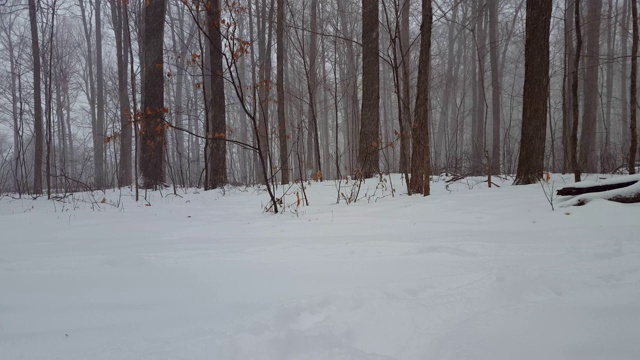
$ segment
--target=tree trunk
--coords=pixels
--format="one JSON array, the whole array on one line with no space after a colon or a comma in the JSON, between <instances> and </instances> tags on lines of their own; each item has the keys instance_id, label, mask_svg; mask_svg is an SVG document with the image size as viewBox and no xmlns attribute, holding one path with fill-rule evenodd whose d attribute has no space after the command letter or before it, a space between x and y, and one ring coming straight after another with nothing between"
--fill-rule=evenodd
<instances>
[{"instance_id":1,"label":"tree trunk","mask_svg":"<svg viewBox=\"0 0 640 360\"><path fill-rule=\"evenodd\" d=\"M564 68L562 93L563 99L563 125L562 129L563 161L563 173L570 172L572 167L571 162L571 139L573 116L573 101L572 90L574 66L574 61L575 51L573 43L574 29L574 12L575 0L565 0L564 25L564 45L565 49L563 67Z\"/></svg>"},{"instance_id":2,"label":"tree trunk","mask_svg":"<svg viewBox=\"0 0 640 360\"><path fill-rule=\"evenodd\" d=\"M410 0L404 0L402 3L400 31L400 45L401 61L400 65L401 67L400 78L402 95L401 96L401 118L402 126L400 130L400 172L403 174L408 174L410 162L410 149L411 137L410 133L411 125L411 90L410 67L410 34L409 30L410 22Z\"/></svg>"},{"instance_id":3,"label":"tree trunk","mask_svg":"<svg viewBox=\"0 0 640 360\"><path fill-rule=\"evenodd\" d=\"M616 166L612 161L611 147L610 145L611 139L611 125L614 82L615 43L615 39L617 34L617 27L614 26L614 19L617 23L617 0L615 1L616 9L616 13L614 16L614 1L610 0L608 9L606 30L607 32L607 52L606 69L605 102L606 100L604 118L602 124L604 128L602 134L600 144L600 160L602 172L609 172Z\"/></svg>"},{"instance_id":4,"label":"tree trunk","mask_svg":"<svg viewBox=\"0 0 640 360\"><path fill-rule=\"evenodd\" d=\"M630 100L630 146L628 168L629 174L635 174L636 170L636 154L638 145L637 130L637 110L638 106L637 91L637 63L639 35L638 24L638 12L636 0L631 0L632 6L633 37L632 42L631 71Z\"/></svg>"},{"instance_id":5,"label":"tree trunk","mask_svg":"<svg viewBox=\"0 0 640 360\"><path fill-rule=\"evenodd\" d=\"M627 80L628 76L629 63L627 57L629 56L628 47L628 40L630 17L631 17L629 9L629 0L624 0L623 4L622 17L620 28L620 35L621 50L619 62L621 66L620 96L621 112L621 121L620 125L621 133L624 134L629 127L629 92L630 88ZM622 159L626 160L630 145L630 137L622 135L620 154L622 155Z\"/></svg>"},{"instance_id":6,"label":"tree trunk","mask_svg":"<svg viewBox=\"0 0 640 360\"><path fill-rule=\"evenodd\" d=\"M489 31L490 53L492 84L492 113L493 117L492 128L492 149L490 163L492 174L500 174L500 145L501 123L501 87L499 69L498 48L499 44L498 35L498 0L489 0Z\"/></svg>"},{"instance_id":7,"label":"tree trunk","mask_svg":"<svg viewBox=\"0 0 640 360\"><path fill-rule=\"evenodd\" d=\"M577 149L578 143L579 111L578 93L579 79L579 68L582 49L582 35L580 11L580 0L575 0L574 9L574 18L575 24L574 28L576 33L576 47L573 60L573 67L571 90L572 114L573 118L570 143L571 148L570 149L571 162L574 174L574 181L578 183L581 179L581 166L578 157Z\"/></svg>"},{"instance_id":8,"label":"tree trunk","mask_svg":"<svg viewBox=\"0 0 640 360\"><path fill-rule=\"evenodd\" d=\"M208 9L208 27L210 47L209 65L211 75L210 80L211 84L210 87L211 93L209 97L208 128L210 133L207 134L207 147L209 151L207 159L209 163L207 167L208 171L206 190L220 188L226 184L227 180L226 147L226 113L223 72L223 54L221 24L221 15L222 9L220 5L220 0L212 0Z\"/></svg>"},{"instance_id":9,"label":"tree trunk","mask_svg":"<svg viewBox=\"0 0 640 360\"><path fill-rule=\"evenodd\" d=\"M43 116L41 94L41 73L40 50L38 36L36 9L35 0L28 0L31 35L32 52L33 62L34 92L34 127L35 143L34 166L34 185L32 190L34 194L38 194L42 193L42 165L44 138L43 131Z\"/></svg>"},{"instance_id":10,"label":"tree trunk","mask_svg":"<svg viewBox=\"0 0 640 360\"><path fill-rule=\"evenodd\" d=\"M552 11L552 0L527 0L526 11L525 71L523 102L523 121L522 125L521 142L517 173L515 182L516 186L536 183L541 177L543 172L548 99L549 95L549 45L550 23Z\"/></svg>"},{"instance_id":11,"label":"tree trunk","mask_svg":"<svg viewBox=\"0 0 640 360\"><path fill-rule=\"evenodd\" d=\"M431 0L422 0L422 22L420 30L421 34L417 88L412 136L413 138L413 150L411 158L411 174L410 185L412 193L420 193L426 196L430 194L430 179L431 169L430 150L429 127L429 116L430 110L429 94L430 78L429 80L431 53L432 13Z\"/></svg>"},{"instance_id":12,"label":"tree trunk","mask_svg":"<svg viewBox=\"0 0 640 360\"><path fill-rule=\"evenodd\" d=\"M307 159L307 170L311 170L312 174L320 174L320 179L322 179L322 170L319 147L317 98L318 80L317 82L318 73L316 63L318 55L317 27L317 0L311 0L310 7L310 41L308 56L308 91L309 95L308 118Z\"/></svg>"},{"instance_id":13,"label":"tree trunk","mask_svg":"<svg viewBox=\"0 0 640 360\"><path fill-rule=\"evenodd\" d=\"M599 98L598 83L600 60L599 62L600 50L600 29L602 0L587 0L587 12L585 28L586 48L585 58L586 64L584 84L583 120L581 129L579 158L581 170L593 173L598 171L598 166L596 147L596 136Z\"/></svg>"},{"instance_id":14,"label":"tree trunk","mask_svg":"<svg viewBox=\"0 0 640 360\"><path fill-rule=\"evenodd\" d=\"M457 23L457 12L458 6L454 4L452 19L448 25L447 46L447 63L445 73L445 82L443 92L443 103L441 107L440 120L439 118L435 142L435 167L439 170L448 166L447 159L450 134L445 133L448 131L449 104L452 100L453 94L453 68L455 64L455 58L454 47L455 43L454 36L454 28Z\"/></svg>"},{"instance_id":15,"label":"tree trunk","mask_svg":"<svg viewBox=\"0 0 640 360\"><path fill-rule=\"evenodd\" d=\"M111 13L115 38L118 78L118 94L120 125L120 160L118 172L118 186L126 186L132 184L132 134L131 121L132 117L127 90L128 82L127 78L128 74L127 68L128 64L128 58L126 50L122 12L127 10L125 3L118 0L110 0Z\"/></svg>"},{"instance_id":16,"label":"tree trunk","mask_svg":"<svg viewBox=\"0 0 640 360\"><path fill-rule=\"evenodd\" d=\"M358 159L359 175L365 178L370 177L379 172L379 153L380 111L379 106L380 100L379 77L379 0L362 0L362 43L363 47L362 94L362 114L358 152Z\"/></svg>"},{"instance_id":17,"label":"tree trunk","mask_svg":"<svg viewBox=\"0 0 640 360\"><path fill-rule=\"evenodd\" d=\"M142 174L145 188L157 188L164 185L164 163L166 144L166 132L164 118L164 91L163 48L165 9L165 0L149 0L145 6L144 23L144 34L142 47L144 52L142 106L143 120L142 125L140 170Z\"/></svg>"},{"instance_id":18,"label":"tree trunk","mask_svg":"<svg viewBox=\"0 0 640 360\"><path fill-rule=\"evenodd\" d=\"M288 141L286 117L284 78L284 60L285 56L284 47L285 6L284 5L284 0L277 0L277 31L276 35L277 47L277 77L276 81L277 91L277 101L278 123L280 149L280 160L281 184L289 184L289 180L288 147Z\"/></svg>"},{"instance_id":19,"label":"tree trunk","mask_svg":"<svg viewBox=\"0 0 640 360\"><path fill-rule=\"evenodd\" d=\"M102 189L105 185L105 175L104 171L105 165L104 151L105 119L104 75L103 70L102 47L101 6L101 0L95 0L96 32L96 100L97 112L95 134L93 138L94 142L94 152L95 186Z\"/></svg>"},{"instance_id":20,"label":"tree trunk","mask_svg":"<svg viewBox=\"0 0 640 360\"><path fill-rule=\"evenodd\" d=\"M359 132L361 119L361 115L358 92L358 77L357 56L352 41L346 41L346 57L345 61L346 73L345 89L347 94L345 104L346 123L344 127L345 131L345 151L349 154L346 158L346 169L351 172L355 171L357 160L356 150L359 143ZM346 2L338 1L336 4L340 19L340 27L342 32L351 38L352 32L348 24L351 20L347 18L348 11L344 7Z\"/></svg>"},{"instance_id":21,"label":"tree trunk","mask_svg":"<svg viewBox=\"0 0 640 360\"><path fill-rule=\"evenodd\" d=\"M474 51L476 56L477 66L477 71L474 75L476 78L474 83L476 99L473 111L472 132L471 170L474 175L484 174L483 160L485 148L485 110L487 106L484 79L486 48L486 26L484 12L484 0L476 0L475 5L475 14L476 18L474 22Z\"/></svg>"}]
</instances>

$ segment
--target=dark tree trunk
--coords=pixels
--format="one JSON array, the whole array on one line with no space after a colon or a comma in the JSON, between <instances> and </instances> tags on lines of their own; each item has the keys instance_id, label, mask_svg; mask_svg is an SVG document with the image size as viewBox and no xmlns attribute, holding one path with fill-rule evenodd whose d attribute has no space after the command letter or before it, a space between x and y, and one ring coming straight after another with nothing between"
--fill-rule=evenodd
<instances>
[{"instance_id":1,"label":"dark tree trunk","mask_svg":"<svg viewBox=\"0 0 640 360\"><path fill-rule=\"evenodd\" d=\"M362 0L362 43L363 47L362 94L362 114L358 152L358 169L361 176L370 177L379 172L379 150L380 114L379 105L380 101L379 76L379 0Z\"/></svg>"},{"instance_id":2,"label":"dark tree trunk","mask_svg":"<svg viewBox=\"0 0 640 360\"><path fill-rule=\"evenodd\" d=\"M105 175L104 171L105 167L104 151L105 119L104 77L103 70L102 47L101 7L101 0L96 0L95 4L96 28L96 98L97 114L94 141L94 151L95 183L96 187L101 188L105 187Z\"/></svg>"},{"instance_id":3,"label":"dark tree trunk","mask_svg":"<svg viewBox=\"0 0 640 360\"><path fill-rule=\"evenodd\" d=\"M127 10L125 3L118 0L110 0L111 12L116 45L116 51L118 75L118 93L120 124L120 160L118 172L118 186L126 186L132 184L132 135L131 116L129 100L127 89L128 84L127 75L128 58L126 50L123 21L123 12Z\"/></svg>"},{"instance_id":4,"label":"dark tree trunk","mask_svg":"<svg viewBox=\"0 0 640 360\"><path fill-rule=\"evenodd\" d=\"M578 158L577 150L578 142L579 112L578 94L579 76L579 69L582 46L582 35L580 19L580 0L575 0L574 9L574 15L576 38L576 47L573 60L571 91L571 95L572 113L573 119L571 127L570 150L571 163L574 174L574 181L578 183L581 179L581 167Z\"/></svg>"},{"instance_id":5,"label":"dark tree trunk","mask_svg":"<svg viewBox=\"0 0 640 360\"><path fill-rule=\"evenodd\" d=\"M632 6L633 37L632 42L631 73L630 98L630 145L628 169L630 174L635 174L636 164L636 154L638 145L637 128L637 109L638 105L637 94L637 63L639 35L638 24L638 12L636 0L631 0Z\"/></svg>"},{"instance_id":6,"label":"dark tree trunk","mask_svg":"<svg viewBox=\"0 0 640 360\"><path fill-rule=\"evenodd\" d=\"M419 193L425 196L429 195L430 191L430 180L431 168L429 129L429 90L430 82L429 78L431 54L432 12L431 0L422 0L422 22L420 30L421 34L417 88L413 127L412 131L413 143L413 150L411 158L411 172L410 187L412 193Z\"/></svg>"},{"instance_id":7,"label":"dark tree trunk","mask_svg":"<svg viewBox=\"0 0 640 360\"><path fill-rule=\"evenodd\" d=\"M345 105L346 123L344 127L345 141L345 152L347 152L346 163L345 167L352 173L358 165L356 159L357 147L359 143L359 133L361 118L361 113L359 105L357 55L352 41L346 41L346 57L345 61L346 73L346 98ZM351 38L352 32L348 24L348 9L345 8L345 2L339 0L336 4L340 19L340 27L342 32Z\"/></svg>"},{"instance_id":8,"label":"dark tree trunk","mask_svg":"<svg viewBox=\"0 0 640 360\"><path fill-rule=\"evenodd\" d=\"M400 31L400 45L401 61L400 65L401 67L400 78L402 95L401 98L402 103L401 108L400 149L400 172L406 175L409 171L410 159L410 152L409 152L411 140L410 131L411 125L411 90L410 67L410 35L409 31L410 21L410 0L403 0L402 5Z\"/></svg>"},{"instance_id":9,"label":"dark tree trunk","mask_svg":"<svg viewBox=\"0 0 640 360\"><path fill-rule=\"evenodd\" d=\"M40 50L38 36L36 9L35 0L28 0L31 35L33 66L34 88L34 127L35 143L34 166L34 185L32 190L34 194L38 194L42 193L42 165L44 140L43 129L43 115L41 95L41 73Z\"/></svg>"},{"instance_id":10,"label":"dark tree trunk","mask_svg":"<svg viewBox=\"0 0 640 360\"><path fill-rule=\"evenodd\" d=\"M449 103L453 97L453 68L455 64L454 39L454 29L457 22L457 7L454 3L452 18L448 26L447 45L447 63L445 73L445 82L443 90L443 104L441 107L440 118L438 123L434 147L434 164L438 171L448 167L448 153L450 134L447 134L449 117Z\"/></svg>"},{"instance_id":11,"label":"dark tree trunk","mask_svg":"<svg viewBox=\"0 0 640 360\"><path fill-rule=\"evenodd\" d=\"M620 128L624 134L625 130L629 128L629 86L627 76L629 67L628 56L629 56L628 49L629 25L630 21L629 0L623 0L622 20L620 26L620 36L621 50L619 62L621 66L620 97L621 109L621 121ZM620 153L623 159L627 159L626 155L630 147L629 137L623 136L621 143Z\"/></svg>"},{"instance_id":12,"label":"dark tree trunk","mask_svg":"<svg viewBox=\"0 0 640 360\"><path fill-rule=\"evenodd\" d=\"M226 147L226 111L224 89L223 66L223 54L221 24L221 11L220 0L211 0L208 10L208 24L210 48L209 64L211 76L210 81L211 83L210 88L208 120L209 124L208 128L210 133L207 134L208 164L207 168L208 172L206 189L213 189L222 187L226 184L227 180Z\"/></svg>"},{"instance_id":13,"label":"dark tree trunk","mask_svg":"<svg viewBox=\"0 0 640 360\"><path fill-rule=\"evenodd\" d=\"M587 12L585 28L585 38L586 43L585 64L586 66L584 84L583 119L581 131L579 159L581 170L588 172L597 172L598 159L596 149L596 139L597 121L600 101L598 88L600 45L600 20L601 16L602 0L587 0Z\"/></svg>"},{"instance_id":14,"label":"dark tree trunk","mask_svg":"<svg viewBox=\"0 0 640 360\"><path fill-rule=\"evenodd\" d=\"M498 39L498 0L489 0L489 34L490 50L492 93L492 113L493 117L492 128L492 148L490 165L492 174L500 174L500 151L501 117L501 87L499 69L498 48L499 44Z\"/></svg>"},{"instance_id":15,"label":"dark tree trunk","mask_svg":"<svg viewBox=\"0 0 640 360\"><path fill-rule=\"evenodd\" d=\"M319 174L322 180L322 169L320 156L318 124L318 98L317 94L318 84L318 72L317 67L318 47L317 32L318 28L317 23L317 0L311 0L310 7L310 34L308 60L309 65L308 70L307 81L309 97L308 116L307 159L307 170L311 170L312 174ZM314 179L318 176L313 175Z\"/></svg>"},{"instance_id":16,"label":"dark tree trunk","mask_svg":"<svg viewBox=\"0 0 640 360\"><path fill-rule=\"evenodd\" d=\"M523 185L536 183L541 177L543 171L546 130L547 111L549 92L549 45L550 23L552 11L552 0L527 0L526 11L525 71L523 102L523 119L519 159L515 185Z\"/></svg>"},{"instance_id":17,"label":"dark tree trunk","mask_svg":"<svg viewBox=\"0 0 640 360\"><path fill-rule=\"evenodd\" d=\"M163 46L165 11L165 0L148 0L144 12L144 34L142 47L144 55L143 74L142 110L143 116L141 142L141 153L140 166L145 188L158 188L164 184L164 161L166 145L166 131L164 117L165 110L164 105L164 81L163 58Z\"/></svg>"},{"instance_id":18,"label":"dark tree trunk","mask_svg":"<svg viewBox=\"0 0 640 360\"><path fill-rule=\"evenodd\" d=\"M570 172L572 167L571 162L571 139L573 116L573 100L572 91L575 51L573 42L574 30L574 12L575 0L565 0L564 27L564 45L565 49L563 66L564 68L562 93L563 99L563 124L562 131L563 161L563 173Z\"/></svg>"},{"instance_id":19,"label":"dark tree trunk","mask_svg":"<svg viewBox=\"0 0 640 360\"><path fill-rule=\"evenodd\" d=\"M289 183L289 173L290 173L288 161L288 141L286 117L284 78L284 59L285 55L284 48L284 39L285 11L284 0L277 0L277 31L276 35L277 47L277 77L276 81L277 91L277 102L278 124L280 148L280 160L281 182L283 184Z\"/></svg>"}]
</instances>

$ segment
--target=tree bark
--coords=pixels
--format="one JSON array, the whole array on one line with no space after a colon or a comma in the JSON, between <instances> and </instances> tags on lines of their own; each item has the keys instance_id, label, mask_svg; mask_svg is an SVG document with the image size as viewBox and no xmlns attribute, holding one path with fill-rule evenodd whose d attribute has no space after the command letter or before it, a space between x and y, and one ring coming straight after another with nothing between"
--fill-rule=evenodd
<instances>
[{"instance_id":1,"label":"tree bark","mask_svg":"<svg viewBox=\"0 0 640 360\"><path fill-rule=\"evenodd\" d=\"M573 101L572 90L573 76L572 78L575 52L573 41L574 31L574 12L575 0L565 0L564 25L564 51L563 71L564 69L562 90L563 102L563 125L562 129L563 161L563 173L571 172L571 139L573 116Z\"/></svg>"},{"instance_id":2,"label":"tree bark","mask_svg":"<svg viewBox=\"0 0 640 360\"><path fill-rule=\"evenodd\" d=\"M44 138L43 131L43 115L41 95L41 73L40 50L38 36L38 32L35 0L28 0L32 49L33 67L34 89L34 127L35 143L34 166L34 184L32 190L34 194L38 194L42 193L42 165Z\"/></svg>"},{"instance_id":3,"label":"tree bark","mask_svg":"<svg viewBox=\"0 0 640 360\"><path fill-rule=\"evenodd\" d=\"M614 1L610 0L608 8L606 29L607 35L607 48L606 71L606 82L604 87L605 97L605 107L604 118L602 124L604 129L601 133L600 150L601 172L610 172L615 166L612 160L611 148L610 144L611 142L612 104L613 100L614 80L615 44L615 40L617 33L617 27L614 26L614 19L617 23L617 6L618 0L615 1L616 12L614 15Z\"/></svg>"},{"instance_id":4,"label":"tree bark","mask_svg":"<svg viewBox=\"0 0 640 360\"><path fill-rule=\"evenodd\" d=\"M572 114L573 118L570 142L570 152L572 168L574 173L574 181L577 182L581 181L581 166L578 157L577 149L578 145L579 111L578 93L579 77L579 68L582 49L582 35L580 11L580 0L575 0L574 9L574 15L576 38L576 47L573 60L573 66L571 90L571 94Z\"/></svg>"},{"instance_id":5,"label":"tree bark","mask_svg":"<svg viewBox=\"0 0 640 360\"><path fill-rule=\"evenodd\" d=\"M401 71L400 75L401 89L402 93L401 98L402 103L401 108L401 116L400 120L402 124L400 131L400 172L403 174L408 174L410 162L411 128L411 90L410 67L411 50L409 26L410 26L410 0L404 0L402 3L400 31L400 43L399 47L401 55L400 60Z\"/></svg>"},{"instance_id":6,"label":"tree bark","mask_svg":"<svg viewBox=\"0 0 640 360\"><path fill-rule=\"evenodd\" d=\"M379 155L380 111L379 106L380 102L379 75L379 0L362 0L362 43L363 47L362 94L362 114L358 152L358 174L365 178L370 177L379 172Z\"/></svg>"},{"instance_id":7,"label":"tree bark","mask_svg":"<svg viewBox=\"0 0 640 360\"><path fill-rule=\"evenodd\" d=\"M637 61L639 41L638 16L637 2L635 0L631 0L632 6L633 37L632 42L631 71L630 100L630 146L628 168L629 174L635 174L636 170L636 156L638 144L637 127L637 110L638 106L637 91L637 71L638 65Z\"/></svg>"},{"instance_id":8,"label":"tree bark","mask_svg":"<svg viewBox=\"0 0 640 360\"><path fill-rule=\"evenodd\" d=\"M285 58L284 45L285 7L284 0L277 0L277 31L276 35L277 49L276 59L277 73L277 102L278 124L280 148L280 160L281 184L288 184L290 180L289 177L290 171L288 161L288 141L286 117L286 111L284 79L284 62Z\"/></svg>"},{"instance_id":9,"label":"tree bark","mask_svg":"<svg viewBox=\"0 0 640 360\"><path fill-rule=\"evenodd\" d=\"M115 39L118 77L118 94L120 125L120 159L118 173L118 186L129 186L132 182L132 132L131 121L133 114L131 114L128 94L127 91L128 81L127 79L128 73L127 69L128 63L125 41L122 11L127 11L126 4L118 0L109 0L110 2L112 20Z\"/></svg>"},{"instance_id":10,"label":"tree bark","mask_svg":"<svg viewBox=\"0 0 640 360\"><path fill-rule=\"evenodd\" d=\"M490 50L492 93L492 113L493 117L492 128L492 149L490 161L491 171L492 174L500 174L500 145L501 123L501 86L499 70L498 48L499 44L498 39L498 0L489 0L489 34Z\"/></svg>"},{"instance_id":11,"label":"tree bark","mask_svg":"<svg viewBox=\"0 0 640 360\"><path fill-rule=\"evenodd\" d=\"M448 25L447 46L447 63L445 73L445 82L443 92L443 103L441 107L440 118L438 122L437 130L434 147L435 165L439 169L448 167L448 151L450 135L446 133L448 129L449 113L449 104L453 99L453 68L455 64L455 58L454 47L455 43L454 36L454 28L457 22L458 5L454 4L452 19Z\"/></svg>"},{"instance_id":12,"label":"tree bark","mask_svg":"<svg viewBox=\"0 0 640 360\"><path fill-rule=\"evenodd\" d=\"M208 11L208 27L210 47L209 65L211 74L210 81L210 88L208 120L209 124L208 128L210 132L207 136L207 147L209 152L207 159L209 163L207 169L209 172L207 178L206 190L224 187L227 182L226 143L226 113L223 70L223 54L221 24L221 15L222 9L220 5L220 0L210 0Z\"/></svg>"},{"instance_id":13,"label":"tree bark","mask_svg":"<svg viewBox=\"0 0 640 360\"><path fill-rule=\"evenodd\" d=\"M95 186L102 189L105 185L105 175L104 171L105 167L104 149L105 123L105 108L104 85L103 60L102 51L101 0L95 0L96 32L96 108L97 112L94 142L94 152Z\"/></svg>"},{"instance_id":14,"label":"tree bark","mask_svg":"<svg viewBox=\"0 0 640 360\"><path fill-rule=\"evenodd\" d=\"M166 131L164 119L164 91L163 48L165 9L165 0L148 0L144 10L144 34L142 47L144 55L142 104L143 120L142 124L140 168L145 188L158 188L164 185L164 163L166 144Z\"/></svg>"},{"instance_id":15,"label":"tree bark","mask_svg":"<svg viewBox=\"0 0 640 360\"><path fill-rule=\"evenodd\" d=\"M594 173L598 171L598 161L596 149L596 137L599 98L598 83L600 60L599 62L600 50L600 26L601 18L602 0L587 0L587 13L585 21L585 32L586 47L585 60L586 64L584 84L583 119L581 130L579 159L581 170Z\"/></svg>"},{"instance_id":16,"label":"tree bark","mask_svg":"<svg viewBox=\"0 0 640 360\"><path fill-rule=\"evenodd\" d=\"M318 80L317 82L318 73L316 63L318 55L317 27L317 9L318 5L317 0L311 0L310 7L310 34L308 58L308 90L309 102L308 111L307 164L307 170L309 170L314 174L320 174L320 179L322 179L322 168L320 156L319 143L318 121L317 98ZM317 176L313 175L314 179Z\"/></svg>"},{"instance_id":17,"label":"tree bark","mask_svg":"<svg viewBox=\"0 0 640 360\"><path fill-rule=\"evenodd\" d=\"M620 26L620 40L621 50L619 62L621 66L620 94L621 114L620 130L621 128L623 135L629 127L629 91L628 76L629 63L627 57L630 55L628 51L628 41L629 27L631 15L629 9L630 5L628 0L623 1L622 20ZM621 142L621 147L619 152L626 161L628 153L631 139L627 136L623 136Z\"/></svg>"},{"instance_id":18,"label":"tree bark","mask_svg":"<svg viewBox=\"0 0 640 360\"><path fill-rule=\"evenodd\" d=\"M544 157L549 89L549 45L550 23L552 11L552 0L527 0L526 11L525 72L523 103L523 119L520 151L515 185L523 185L536 183L542 175L544 163Z\"/></svg>"},{"instance_id":19,"label":"tree bark","mask_svg":"<svg viewBox=\"0 0 640 360\"><path fill-rule=\"evenodd\" d=\"M413 138L413 150L411 158L411 174L410 185L412 193L420 193L426 196L430 194L430 181L431 167L430 150L429 127L429 115L430 111L429 94L430 79L429 78L431 58L432 9L431 0L422 0L422 22L420 30L421 34L417 88L412 136Z\"/></svg>"}]
</instances>

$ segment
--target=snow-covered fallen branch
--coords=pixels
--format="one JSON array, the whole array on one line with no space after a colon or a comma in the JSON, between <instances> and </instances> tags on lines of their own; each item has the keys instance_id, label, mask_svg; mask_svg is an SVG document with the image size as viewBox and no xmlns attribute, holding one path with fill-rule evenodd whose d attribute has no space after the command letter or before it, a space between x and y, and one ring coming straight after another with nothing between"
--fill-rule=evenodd
<instances>
[{"instance_id":1,"label":"snow-covered fallen branch","mask_svg":"<svg viewBox=\"0 0 640 360\"><path fill-rule=\"evenodd\" d=\"M617 177L600 182L583 182L570 187L558 190L558 195L563 196L573 196L560 201L559 206L564 207L584 205L595 199L602 199L622 203L640 203L640 175L627 176Z\"/></svg>"}]
</instances>

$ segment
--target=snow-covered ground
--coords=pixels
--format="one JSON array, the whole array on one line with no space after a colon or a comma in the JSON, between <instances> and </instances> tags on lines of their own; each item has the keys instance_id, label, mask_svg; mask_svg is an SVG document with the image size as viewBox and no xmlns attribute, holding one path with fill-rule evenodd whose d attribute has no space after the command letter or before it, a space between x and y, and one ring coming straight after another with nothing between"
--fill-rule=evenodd
<instances>
[{"instance_id":1,"label":"snow-covered ground","mask_svg":"<svg viewBox=\"0 0 640 360\"><path fill-rule=\"evenodd\" d=\"M443 181L434 182L431 197L405 196L400 177L394 177L395 197L387 189L355 204L334 204L337 192L334 182L314 183L307 189L311 206L295 209L296 195L287 196L284 203L294 205L278 216L260 212L268 196L254 189L202 192L150 193L148 206L133 201L127 192L96 193L95 204L87 193L62 201L0 199L0 359L136 359L633 359L640 359L640 205L617 204L597 199L585 206L551 209L540 185L516 187L495 179L499 186L488 190L482 179L463 180L446 188ZM377 181L368 180L362 193L372 194ZM553 176L556 189L565 184L559 176Z\"/></svg>"}]
</instances>

